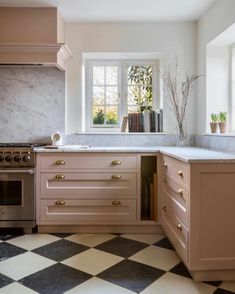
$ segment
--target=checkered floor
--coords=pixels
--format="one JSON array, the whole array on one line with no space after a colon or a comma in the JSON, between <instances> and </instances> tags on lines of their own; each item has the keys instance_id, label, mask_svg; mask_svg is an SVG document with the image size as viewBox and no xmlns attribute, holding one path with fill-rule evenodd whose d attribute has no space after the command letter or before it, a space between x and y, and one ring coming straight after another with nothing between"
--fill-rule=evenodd
<instances>
[{"instance_id":1,"label":"checkered floor","mask_svg":"<svg viewBox=\"0 0 235 294\"><path fill-rule=\"evenodd\" d=\"M37 293L48 294L72 293L85 294L129 294L133 293L154 294L209 294L214 293L218 294L235 293L235 282L213 282L197 283L192 280L188 272L165 236L160 234L125 234L121 235L105 234L26 234L19 235L5 234L0 236L0 293L19 294Z\"/></svg>"}]
</instances>

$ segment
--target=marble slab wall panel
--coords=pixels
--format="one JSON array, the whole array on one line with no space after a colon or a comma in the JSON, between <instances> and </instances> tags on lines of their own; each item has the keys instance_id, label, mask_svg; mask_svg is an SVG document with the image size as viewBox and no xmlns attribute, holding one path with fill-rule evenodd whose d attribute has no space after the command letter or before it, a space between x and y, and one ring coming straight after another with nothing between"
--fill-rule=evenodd
<instances>
[{"instance_id":1,"label":"marble slab wall panel","mask_svg":"<svg viewBox=\"0 0 235 294\"><path fill-rule=\"evenodd\" d=\"M76 144L94 146L167 146L167 145L171 146L176 144L176 138L174 135L158 134L130 134L127 133L123 134L81 134L67 135L65 138L65 144Z\"/></svg>"},{"instance_id":2,"label":"marble slab wall panel","mask_svg":"<svg viewBox=\"0 0 235 294\"><path fill-rule=\"evenodd\" d=\"M222 135L221 136L213 135L198 135L196 136L195 137L195 145L198 147L206 148L211 149L224 151L231 152L235 152L235 137L230 136L226 136Z\"/></svg>"},{"instance_id":3,"label":"marble slab wall panel","mask_svg":"<svg viewBox=\"0 0 235 294\"><path fill-rule=\"evenodd\" d=\"M0 142L48 142L49 135L58 130L64 134L65 122L65 73L56 68L40 67L0 67Z\"/></svg>"}]
</instances>

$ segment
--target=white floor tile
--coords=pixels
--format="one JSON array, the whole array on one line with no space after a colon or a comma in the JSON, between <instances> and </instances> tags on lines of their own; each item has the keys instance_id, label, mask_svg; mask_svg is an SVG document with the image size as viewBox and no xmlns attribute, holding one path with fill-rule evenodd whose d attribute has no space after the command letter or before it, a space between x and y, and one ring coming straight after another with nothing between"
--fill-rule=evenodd
<instances>
[{"instance_id":1,"label":"white floor tile","mask_svg":"<svg viewBox=\"0 0 235 294\"><path fill-rule=\"evenodd\" d=\"M142 250L129 258L131 260L132 260L152 266L167 271L173 267L180 262L180 260L178 256L174 251L154 246L148 246L148 247Z\"/></svg>"},{"instance_id":2,"label":"white floor tile","mask_svg":"<svg viewBox=\"0 0 235 294\"><path fill-rule=\"evenodd\" d=\"M124 259L121 257L107 253L91 248L91 249L76 255L63 261L62 263L90 274L95 275L106 269L119 262Z\"/></svg>"},{"instance_id":3,"label":"white floor tile","mask_svg":"<svg viewBox=\"0 0 235 294\"><path fill-rule=\"evenodd\" d=\"M61 239L57 237L49 234L28 234L8 240L7 243L23 248L27 250L32 250L36 248L40 247L58 240Z\"/></svg>"},{"instance_id":4,"label":"white floor tile","mask_svg":"<svg viewBox=\"0 0 235 294\"><path fill-rule=\"evenodd\" d=\"M43 269L56 263L56 262L44 257L43 257L31 252L27 252L22 254L21 254L11 258L5 260L1 262L0 263L1 273L15 280L18 280L26 276L36 272Z\"/></svg>"},{"instance_id":5,"label":"white floor tile","mask_svg":"<svg viewBox=\"0 0 235 294\"><path fill-rule=\"evenodd\" d=\"M133 292L124 288L118 286L108 282L102 280L98 278L95 277L91 279L72 289L64 293L69 294L79 294L77 293L86 294L133 294L136 292Z\"/></svg>"},{"instance_id":6,"label":"white floor tile","mask_svg":"<svg viewBox=\"0 0 235 294\"><path fill-rule=\"evenodd\" d=\"M233 281L225 281L218 287L229 291L230 291L235 293L235 282Z\"/></svg>"},{"instance_id":7,"label":"white floor tile","mask_svg":"<svg viewBox=\"0 0 235 294\"><path fill-rule=\"evenodd\" d=\"M102 243L110 240L116 237L115 235L109 234L74 234L72 235L65 238L65 239L81 244L92 247L94 247Z\"/></svg>"},{"instance_id":8,"label":"white floor tile","mask_svg":"<svg viewBox=\"0 0 235 294\"><path fill-rule=\"evenodd\" d=\"M216 287L203 283L195 282L192 280L188 278L182 277L178 275L171 273L167 273L153 283L143 291L142 290L141 294L211 294L215 291Z\"/></svg>"},{"instance_id":9,"label":"white floor tile","mask_svg":"<svg viewBox=\"0 0 235 294\"><path fill-rule=\"evenodd\" d=\"M124 234L120 236L122 237L133 240L143 242L148 244L152 244L164 238L166 236L163 234Z\"/></svg>"},{"instance_id":10,"label":"white floor tile","mask_svg":"<svg viewBox=\"0 0 235 294\"><path fill-rule=\"evenodd\" d=\"M0 288L0 294L36 294L39 292L36 292L18 283L14 282L14 283L8 285L2 288Z\"/></svg>"}]
</instances>

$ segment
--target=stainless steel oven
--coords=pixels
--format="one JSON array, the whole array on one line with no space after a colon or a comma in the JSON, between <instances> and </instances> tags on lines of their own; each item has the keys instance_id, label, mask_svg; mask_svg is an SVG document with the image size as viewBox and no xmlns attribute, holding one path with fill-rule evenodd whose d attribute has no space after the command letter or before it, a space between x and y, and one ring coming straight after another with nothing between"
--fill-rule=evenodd
<instances>
[{"instance_id":1,"label":"stainless steel oven","mask_svg":"<svg viewBox=\"0 0 235 294\"><path fill-rule=\"evenodd\" d=\"M35 156L34 147L38 146L43 144L17 143L0 143L0 227L22 227L25 231L29 232L36 225L35 216Z\"/></svg>"},{"instance_id":2,"label":"stainless steel oven","mask_svg":"<svg viewBox=\"0 0 235 294\"><path fill-rule=\"evenodd\" d=\"M31 228L35 226L35 208L34 185L34 168L26 168L22 169L0 169L0 227L16 227Z\"/></svg>"}]
</instances>

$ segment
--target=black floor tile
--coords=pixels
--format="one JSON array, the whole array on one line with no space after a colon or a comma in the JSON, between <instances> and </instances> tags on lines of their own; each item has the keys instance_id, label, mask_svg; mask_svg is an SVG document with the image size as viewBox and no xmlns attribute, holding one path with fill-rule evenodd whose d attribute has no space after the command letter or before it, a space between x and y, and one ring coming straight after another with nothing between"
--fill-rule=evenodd
<instances>
[{"instance_id":1,"label":"black floor tile","mask_svg":"<svg viewBox=\"0 0 235 294\"><path fill-rule=\"evenodd\" d=\"M1 288L13 282L15 281L10 278L4 275L3 276L0 272L0 288Z\"/></svg>"},{"instance_id":2,"label":"black floor tile","mask_svg":"<svg viewBox=\"0 0 235 294\"><path fill-rule=\"evenodd\" d=\"M23 231L23 229L19 228L0 228L0 240L4 241L20 236L24 234Z\"/></svg>"},{"instance_id":3,"label":"black floor tile","mask_svg":"<svg viewBox=\"0 0 235 294\"><path fill-rule=\"evenodd\" d=\"M172 273L176 274L189 278L191 278L191 276L187 269L183 263L184 262L180 262L180 263L173 267L170 271Z\"/></svg>"},{"instance_id":4,"label":"black floor tile","mask_svg":"<svg viewBox=\"0 0 235 294\"><path fill-rule=\"evenodd\" d=\"M234 294L235 292L233 292L219 288L217 289L216 290L213 294Z\"/></svg>"},{"instance_id":5,"label":"black floor tile","mask_svg":"<svg viewBox=\"0 0 235 294\"><path fill-rule=\"evenodd\" d=\"M153 244L153 245L167 249L174 250L175 250L171 243L170 242L167 238L164 238L160 240Z\"/></svg>"},{"instance_id":6,"label":"black floor tile","mask_svg":"<svg viewBox=\"0 0 235 294\"><path fill-rule=\"evenodd\" d=\"M18 247L5 242L1 242L3 243L0 243L0 261L2 261L9 258L23 253L27 251L23 249Z\"/></svg>"},{"instance_id":7,"label":"black floor tile","mask_svg":"<svg viewBox=\"0 0 235 294\"><path fill-rule=\"evenodd\" d=\"M145 265L131 260L126 259L99 274L96 276L102 279L117 285L121 286L130 290L138 293L143 290L160 277L165 273L165 271Z\"/></svg>"},{"instance_id":8,"label":"black floor tile","mask_svg":"<svg viewBox=\"0 0 235 294\"><path fill-rule=\"evenodd\" d=\"M61 239L59 240L44 246L37 248L31 251L33 252L56 261L62 261L72 256L82 252L90 248L86 246L69 241L67 240Z\"/></svg>"},{"instance_id":9,"label":"black floor tile","mask_svg":"<svg viewBox=\"0 0 235 294\"><path fill-rule=\"evenodd\" d=\"M52 233L50 234L60 238L65 238L71 235L73 235L73 233Z\"/></svg>"},{"instance_id":10,"label":"black floor tile","mask_svg":"<svg viewBox=\"0 0 235 294\"><path fill-rule=\"evenodd\" d=\"M27 287L32 289L37 292L41 294L61 294L73 288L91 278L92 276L88 274L65 265L59 263L35 273L20 280L19 282Z\"/></svg>"},{"instance_id":11,"label":"black floor tile","mask_svg":"<svg viewBox=\"0 0 235 294\"><path fill-rule=\"evenodd\" d=\"M117 237L117 238L110 240L99 245L94 248L113 254L126 258L127 258L141 250L149 246L149 245L146 244L141 242L128 239L127 238Z\"/></svg>"},{"instance_id":12,"label":"black floor tile","mask_svg":"<svg viewBox=\"0 0 235 294\"><path fill-rule=\"evenodd\" d=\"M221 281L205 281L203 282L213 286L218 287L219 287L219 285L223 282Z\"/></svg>"}]
</instances>

